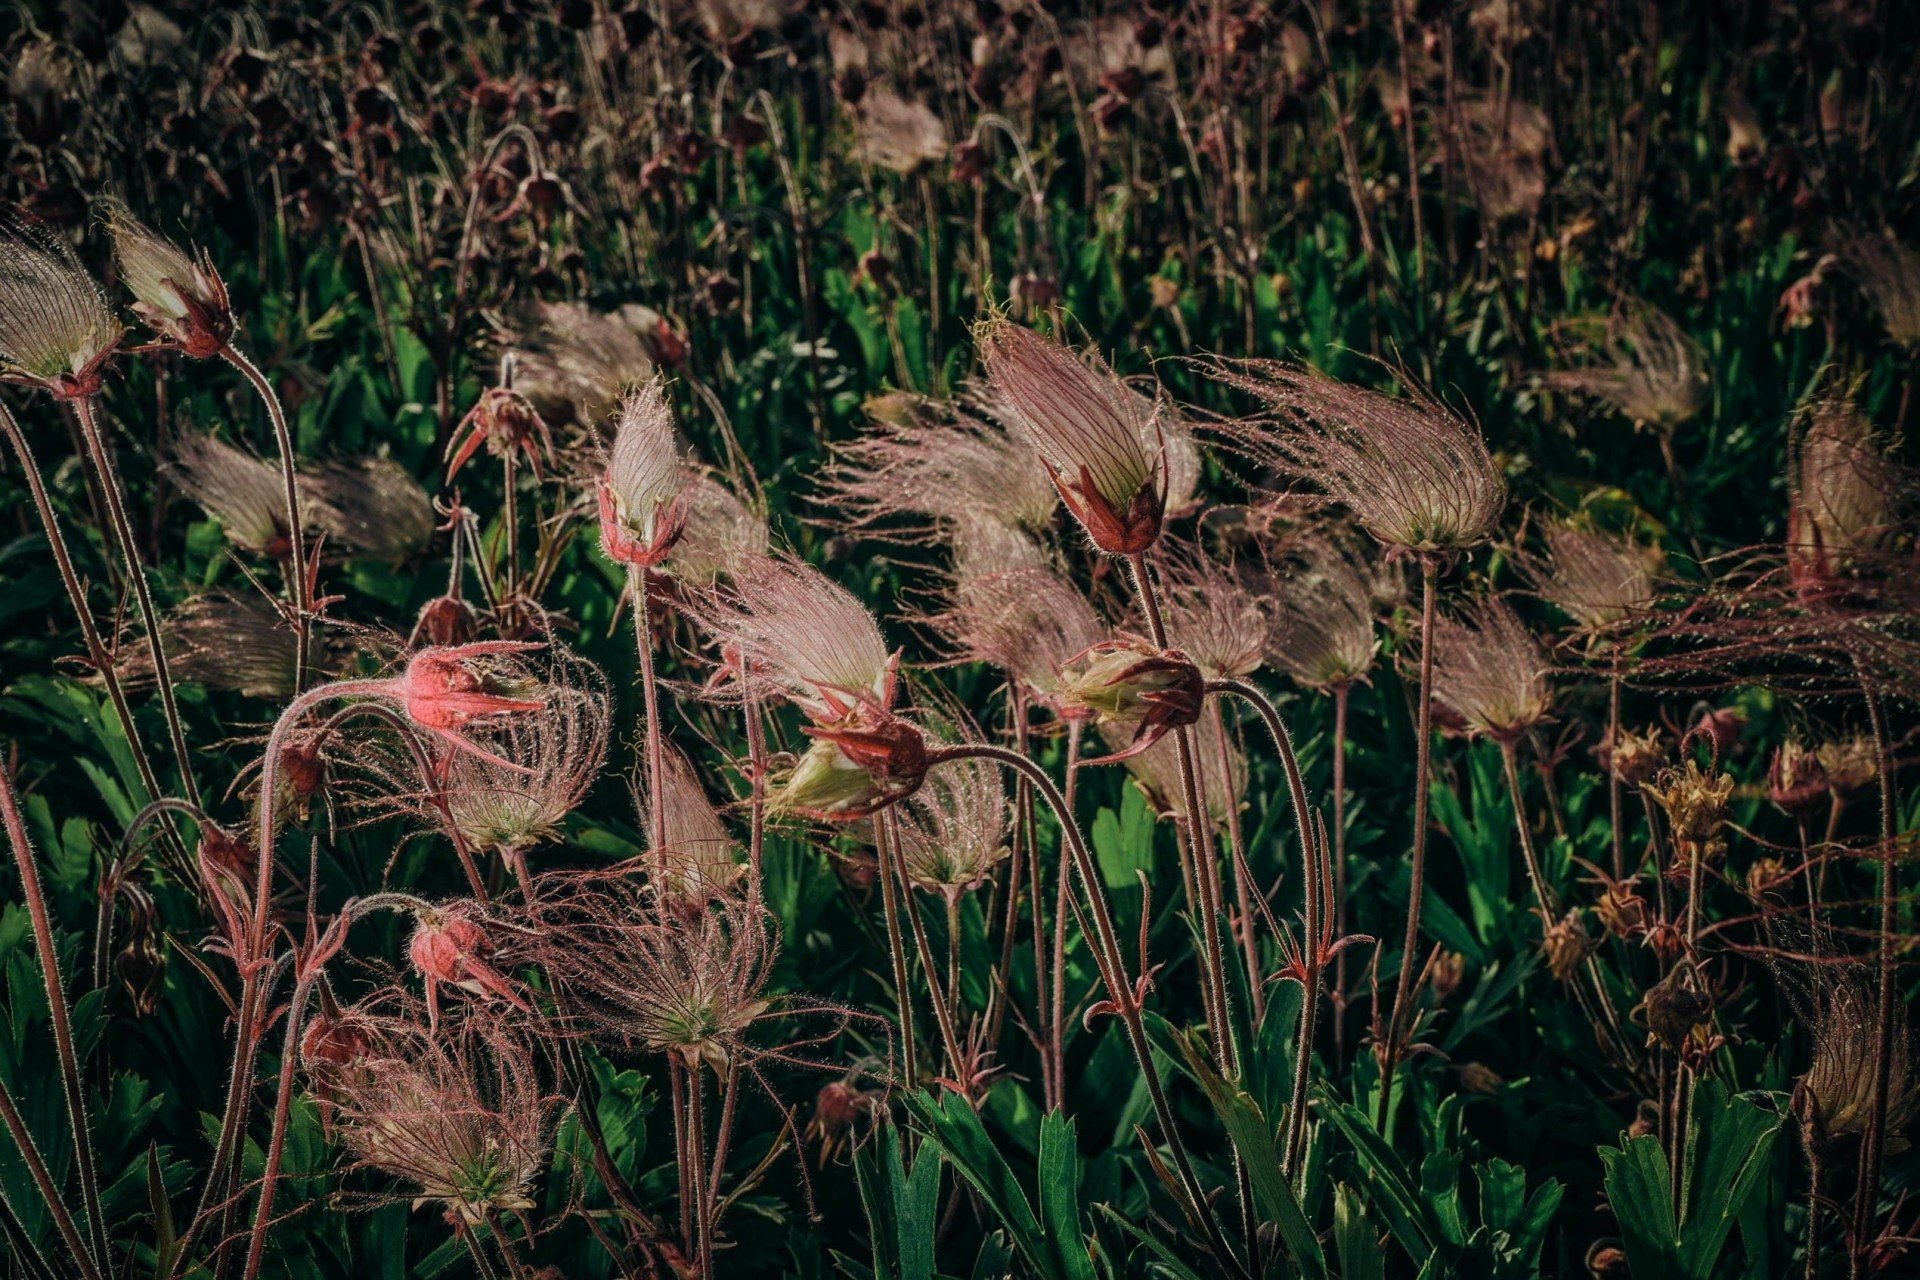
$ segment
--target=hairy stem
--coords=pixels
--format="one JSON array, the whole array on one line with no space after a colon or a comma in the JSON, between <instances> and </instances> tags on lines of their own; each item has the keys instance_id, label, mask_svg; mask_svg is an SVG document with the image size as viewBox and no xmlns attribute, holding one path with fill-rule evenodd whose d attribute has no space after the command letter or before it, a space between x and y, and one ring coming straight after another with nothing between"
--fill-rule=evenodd
<instances>
[{"instance_id":1,"label":"hairy stem","mask_svg":"<svg viewBox=\"0 0 1920 1280\"><path fill-rule=\"evenodd\" d=\"M1433 648L1437 563L1430 555L1421 557L1422 584L1421 649L1417 695L1417 752L1412 813L1413 821L1410 886L1405 929L1393 1003L1389 1015L1382 1053L1380 1089L1375 1126L1384 1134L1388 1126L1395 1076L1411 1010L1415 952L1418 944L1425 875L1431 760Z\"/></svg>"},{"instance_id":2,"label":"hairy stem","mask_svg":"<svg viewBox=\"0 0 1920 1280\"><path fill-rule=\"evenodd\" d=\"M311 601L308 597L307 570L296 471L294 442L281 402L267 378L242 352L229 343L220 355L251 384L265 405L275 437L281 473L288 543L289 582L296 619L294 626L296 650L293 691L297 694L304 687L310 656Z\"/></svg>"}]
</instances>

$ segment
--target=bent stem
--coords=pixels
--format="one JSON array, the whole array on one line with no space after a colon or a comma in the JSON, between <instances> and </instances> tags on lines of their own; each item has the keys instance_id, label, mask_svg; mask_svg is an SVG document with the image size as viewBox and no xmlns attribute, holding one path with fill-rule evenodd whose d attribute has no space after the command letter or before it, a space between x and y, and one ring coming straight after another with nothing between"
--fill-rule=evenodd
<instances>
[{"instance_id":1,"label":"bent stem","mask_svg":"<svg viewBox=\"0 0 1920 1280\"><path fill-rule=\"evenodd\" d=\"M1181 725L1174 734L1186 821L1181 825L1199 899L1193 905L1201 920L1203 949L1201 955L1202 984L1216 1065L1229 1080L1237 1076L1236 1055L1225 973L1225 954L1220 932L1220 918L1224 910L1219 871L1213 852L1210 827L1205 818L1191 726ZM1144 555L1136 554L1127 558L1130 575L1153 644L1162 651L1168 647L1168 636Z\"/></svg>"},{"instance_id":2,"label":"bent stem","mask_svg":"<svg viewBox=\"0 0 1920 1280\"><path fill-rule=\"evenodd\" d=\"M1386 1132L1395 1078L1411 1002L1415 951L1418 945L1424 886L1431 765L1431 714L1436 581L1438 565L1433 556L1421 556L1422 585L1421 650L1417 696L1417 744L1410 885L1402 952L1382 1053L1380 1088L1375 1124L1382 1133Z\"/></svg>"},{"instance_id":3,"label":"bent stem","mask_svg":"<svg viewBox=\"0 0 1920 1280\"><path fill-rule=\"evenodd\" d=\"M1891 1095L1897 1015L1895 969L1895 822L1896 802L1889 740L1883 706L1871 681L1862 670L1861 679L1874 747L1880 806L1876 1016L1874 1048L1872 1104L1861 1147L1855 1197L1853 1235L1856 1264L1872 1244L1871 1228L1875 1213Z\"/></svg>"},{"instance_id":4,"label":"bent stem","mask_svg":"<svg viewBox=\"0 0 1920 1280\"><path fill-rule=\"evenodd\" d=\"M11 778L0 768L0 810L21 882L48 1004L50 1022L61 1073L63 1097L71 1129L77 1176L91 1238L92 1262L102 1269L112 1266L77 1056L74 1044L64 984L61 979L52 929L34 851L18 809Z\"/></svg>"},{"instance_id":5,"label":"bent stem","mask_svg":"<svg viewBox=\"0 0 1920 1280\"><path fill-rule=\"evenodd\" d=\"M115 542L125 563L127 576L133 587L141 619L176 762L187 798L197 804L201 803L195 779L190 767L186 744L159 628L157 613L122 498L119 480L109 453L99 431L91 398L82 396L70 401L103 496Z\"/></svg>"},{"instance_id":6,"label":"bent stem","mask_svg":"<svg viewBox=\"0 0 1920 1280\"><path fill-rule=\"evenodd\" d=\"M60 1198L59 1190L44 1162L10 1091L4 1081L0 1081L0 1117L62 1238L72 1253L76 1266L85 1280L102 1280L102 1276L68 1209Z\"/></svg>"},{"instance_id":7,"label":"bent stem","mask_svg":"<svg viewBox=\"0 0 1920 1280\"><path fill-rule=\"evenodd\" d=\"M289 585L296 617L294 625L295 641L294 693L299 693L304 686L309 663L311 601L308 596L307 570L296 473L294 444L281 402L267 378L238 348L228 343L219 354L250 383L263 402L274 432L280 465L289 547Z\"/></svg>"},{"instance_id":8,"label":"bent stem","mask_svg":"<svg viewBox=\"0 0 1920 1280\"><path fill-rule=\"evenodd\" d=\"M1317 1028L1319 989L1322 976L1325 895L1328 889L1321 856L1316 852L1306 791L1289 730L1273 701L1258 687L1243 680L1209 681L1209 691L1238 697L1256 709L1273 740L1286 777L1299 832L1302 858L1305 944L1301 949L1304 971L1302 975L1303 990L1282 1171L1290 1176L1295 1168L1303 1138L1313 1046Z\"/></svg>"},{"instance_id":9,"label":"bent stem","mask_svg":"<svg viewBox=\"0 0 1920 1280\"><path fill-rule=\"evenodd\" d=\"M1101 886L1098 869L1060 791L1043 768L1013 750L987 743L967 743L930 750L929 765L968 759L988 759L1012 769L1029 780L1060 826L1063 842L1090 908L1094 959L1107 995L1121 1021L1144 1080L1157 1124L1172 1155L1189 1220L1200 1225L1221 1264L1239 1276L1246 1273L1228 1245L1208 1205L1167 1098L1141 1015L1140 994L1128 978L1124 957L1111 910Z\"/></svg>"}]
</instances>

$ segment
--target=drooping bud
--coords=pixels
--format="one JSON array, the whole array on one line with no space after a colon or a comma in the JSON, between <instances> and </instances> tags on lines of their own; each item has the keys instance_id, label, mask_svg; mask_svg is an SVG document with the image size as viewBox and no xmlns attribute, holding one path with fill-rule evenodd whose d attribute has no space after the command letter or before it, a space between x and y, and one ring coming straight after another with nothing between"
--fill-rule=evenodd
<instances>
[{"instance_id":1,"label":"drooping bud","mask_svg":"<svg viewBox=\"0 0 1920 1280\"><path fill-rule=\"evenodd\" d=\"M133 309L161 340L193 358L203 359L215 356L227 346L236 328L226 287L208 257L194 258L135 219L125 207L116 202L107 206L106 221L123 281L135 298Z\"/></svg>"},{"instance_id":2,"label":"drooping bud","mask_svg":"<svg viewBox=\"0 0 1920 1280\"><path fill-rule=\"evenodd\" d=\"M685 495L691 476L682 453L662 384L655 378L631 394L621 407L615 436L597 492L603 549L617 563L645 568L660 564L679 538L686 518Z\"/></svg>"},{"instance_id":3,"label":"drooping bud","mask_svg":"<svg viewBox=\"0 0 1920 1280\"><path fill-rule=\"evenodd\" d=\"M1131 746L1106 760L1110 762L1144 750L1171 730L1196 723L1205 699L1205 679L1199 670L1178 650L1159 650L1140 640L1124 638L1098 644L1062 669L1057 701L1066 711L1092 715L1100 724L1126 724L1135 729Z\"/></svg>"}]
</instances>

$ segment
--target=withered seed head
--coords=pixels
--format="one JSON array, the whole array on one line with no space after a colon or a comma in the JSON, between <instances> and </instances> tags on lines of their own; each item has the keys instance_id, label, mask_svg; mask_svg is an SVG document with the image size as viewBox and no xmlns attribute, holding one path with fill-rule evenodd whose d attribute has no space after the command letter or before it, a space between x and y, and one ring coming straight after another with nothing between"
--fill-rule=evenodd
<instances>
[{"instance_id":1,"label":"withered seed head","mask_svg":"<svg viewBox=\"0 0 1920 1280\"><path fill-rule=\"evenodd\" d=\"M123 281L135 299L134 310L159 338L190 357L204 359L218 354L232 338L235 324L225 285L208 257L194 258L135 219L124 204L110 201L104 213Z\"/></svg>"},{"instance_id":2,"label":"withered seed head","mask_svg":"<svg viewBox=\"0 0 1920 1280\"><path fill-rule=\"evenodd\" d=\"M0 221L0 377L37 386L60 398L90 397L100 389L102 370L118 346L123 333L101 291L65 243L11 221Z\"/></svg>"}]
</instances>

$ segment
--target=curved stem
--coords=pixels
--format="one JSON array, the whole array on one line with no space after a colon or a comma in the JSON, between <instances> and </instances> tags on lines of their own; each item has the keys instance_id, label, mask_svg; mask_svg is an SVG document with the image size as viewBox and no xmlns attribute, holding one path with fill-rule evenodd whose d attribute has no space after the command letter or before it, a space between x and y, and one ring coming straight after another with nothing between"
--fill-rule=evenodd
<instances>
[{"instance_id":1,"label":"curved stem","mask_svg":"<svg viewBox=\"0 0 1920 1280\"><path fill-rule=\"evenodd\" d=\"M902 906L892 868L891 839L891 824L883 820L874 822L873 829L878 875L881 888L884 922L888 939L896 1007L903 1057L903 1080L909 1092L918 1086L918 1068L909 989L905 945L900 923Z\"/></svg>"},{"instance_id":2,"label":"curved stem","mask_svg":"<svg viewBox=\"0 0 1920 1280\"><path fill-rule=\"evenodd\" d=\"M109 521L135 594L175 759L187 797L198 805L200 798L188 757L187 748L162 641L157 614L130 523L123 504L120 484L111 456L99 432L91 397L79 397L70 401L106 505Z\"/></svg>"},{"instance_id":3,"label":"curved stem","mask_svg":"<svg viewBox=\"0 0 1920 1280\"><path fill-rule=\"evenodd\" d=\"M1334 717L1332 748L1332 793L1333 815L1332 889L1334 905L1334 932L1336 939L1346 936L1347 917L1346 814L1345 771L1350 684L1343 682L1333 689ZM1334 1012L1332 1029L1336 1064L1344 1058L1344 1013L1346 993L1346 951L1336 952L1332 994Z\"/></svg>"},{"instance_id":4,"label":"curved stem","mask_svg":"<svg viewBox=\"0 0 1920 1280\"><path fill-rule=\"evenodd\" d=\"M1236 1075L1236 1054L1226 982L1224 952L1219 926L1224 907L1217 863L1211 847L1211 829L1206 816L1196 762L1192 727L1182 724L1174 734L1186 821L1182 823L1199 898L1192 905L1202 925L1202 986L1216 1062L1222 1074L1231 1079ZM1127 560L1135 592L1155 647L1163 650L1168 647L1168 635L1144 556L1135 554Z\"/></svg>"},{"instance_id":5,"label":"curved stem","mask_svg":"<svg viewBox=\"0 0 1920 1280\"><path fill-rule=\"evenodd\" d=\"M76 1050L74 1045L65 989L61 979L52 929L34 851L18 809L11 779L0 768L0 811L20 878L41 971L72 1138L82 1202L90 1230L93 1263L104 1269L112 1267Z\"/></svg>"},{"instance_id":6,"label":"curved stem","mask_svg":"<svg viewBox=\"0 0 1920 1280\"><path fill-rule=\"evenodd\" d=\"M307 570L296 472L294 441L281 403L269 380L238 348L229 343L219 354L252 385L264 404L274 432L280 465L289 549L289 583L295 615L295 647L294 693L298 694L304 687L310 656L310 600L308 594Z\"/></svg>"},{"instance_id":7,"label":"curved stem","mask_svg":"<svg viewBox=\"0 0 1920 1280\"><path fill-rule=\"evenodd\" d=\"M1431 715L1433 660L1432 634L1434 625L1437 563L1432 557L1421 557L1422 585L1421 650L1417 696L1417 744L1411 863L1411 879L1404 938L1394 996L1382 1050L1380 1091L1376 1115L1376 1128L1386 1133L1401 1045L1410 1015L1415 951L1418 946L1424 884L1431 767Z\"/></svg>"},{"instance_id":8,"label":"curved stem","mask_svg":"<svg viewBox=\"0 0 1920 1280\"><path fill-rule=\"evenodd\" d=\"M1304 781L1289 732L1274 702L1256 686L1244 680L1209 681L1209 690L1239 697L1254 707L1272 737L1288 783L1301 843L1305 941L1301 951L1303 966L1303 989L1282 1171L1290 1175L1295 1170L1304 1135L1313 1046L1316 1035L1320 985L1324 961L1326 900L1327 887L1322 858L1316 849Z\"/></svg>"},{"instance_id":9,"label":"curved stem","mask_svg":"<svg viewBox=\"0 0 1920 1280\"><path fill-rule=\"evenodd\" d=\"M1124 1026L1163 1137L1168 1146L1187 1202L1184 1207L1190 1220L1200 1225L1222 1266L1241 1276L1245 1271L1228 1246L1196 1176L1182 1136L1177 1128L1145 1029L1138 996L1126 972L1124 955L1109 904L1102 889L1097 867L1061 793L1045 770L1028 758L1006 748L984 743L968 743L935 749L928 754L930 767L952 760L989 759L1012 769L1029 779L1060 825L1063 843L1088 901L1093 928L1093 952L1106 992Z\"/></svg>"},{"instance_id":10,"label":"curved stem","mask_svg":"<svg viewBox=\"0 0 1920 1280\"><path fill-rule=\"evenodd\" d=\"M1071 861L1063 846L1057 859L1051 966L1051 1015L1048 1047L1057 1094L1056 1105L1064 1106L1066 1094L1064 1047L1066 1020L1066 927L1071 908ZM1074 718L1067 721L1066 783L1064 799L1068 816L1074 814L1082 738L1085 726L1083 719Z\"/></svg>"},{"instance_id":11,"label":"curved stem","mask_svg":"<svg viewBox=\"0 0 1920 1280\"><path fill-rule=\"evenodd\" d=\"M1880 803L1877 974L1872 1104L1860 1151L1853 1234L1856 1255L1871 1245L1871 1229L1876 1210L1895 1062L1894 1048L1898 1018L1895 961L1895 874L1896 870L1895 827L1896 800L1890 747L1883 707L1875 690L1865 678L1861 679L1874 744Z\"/></svg>"}]
</instances>

